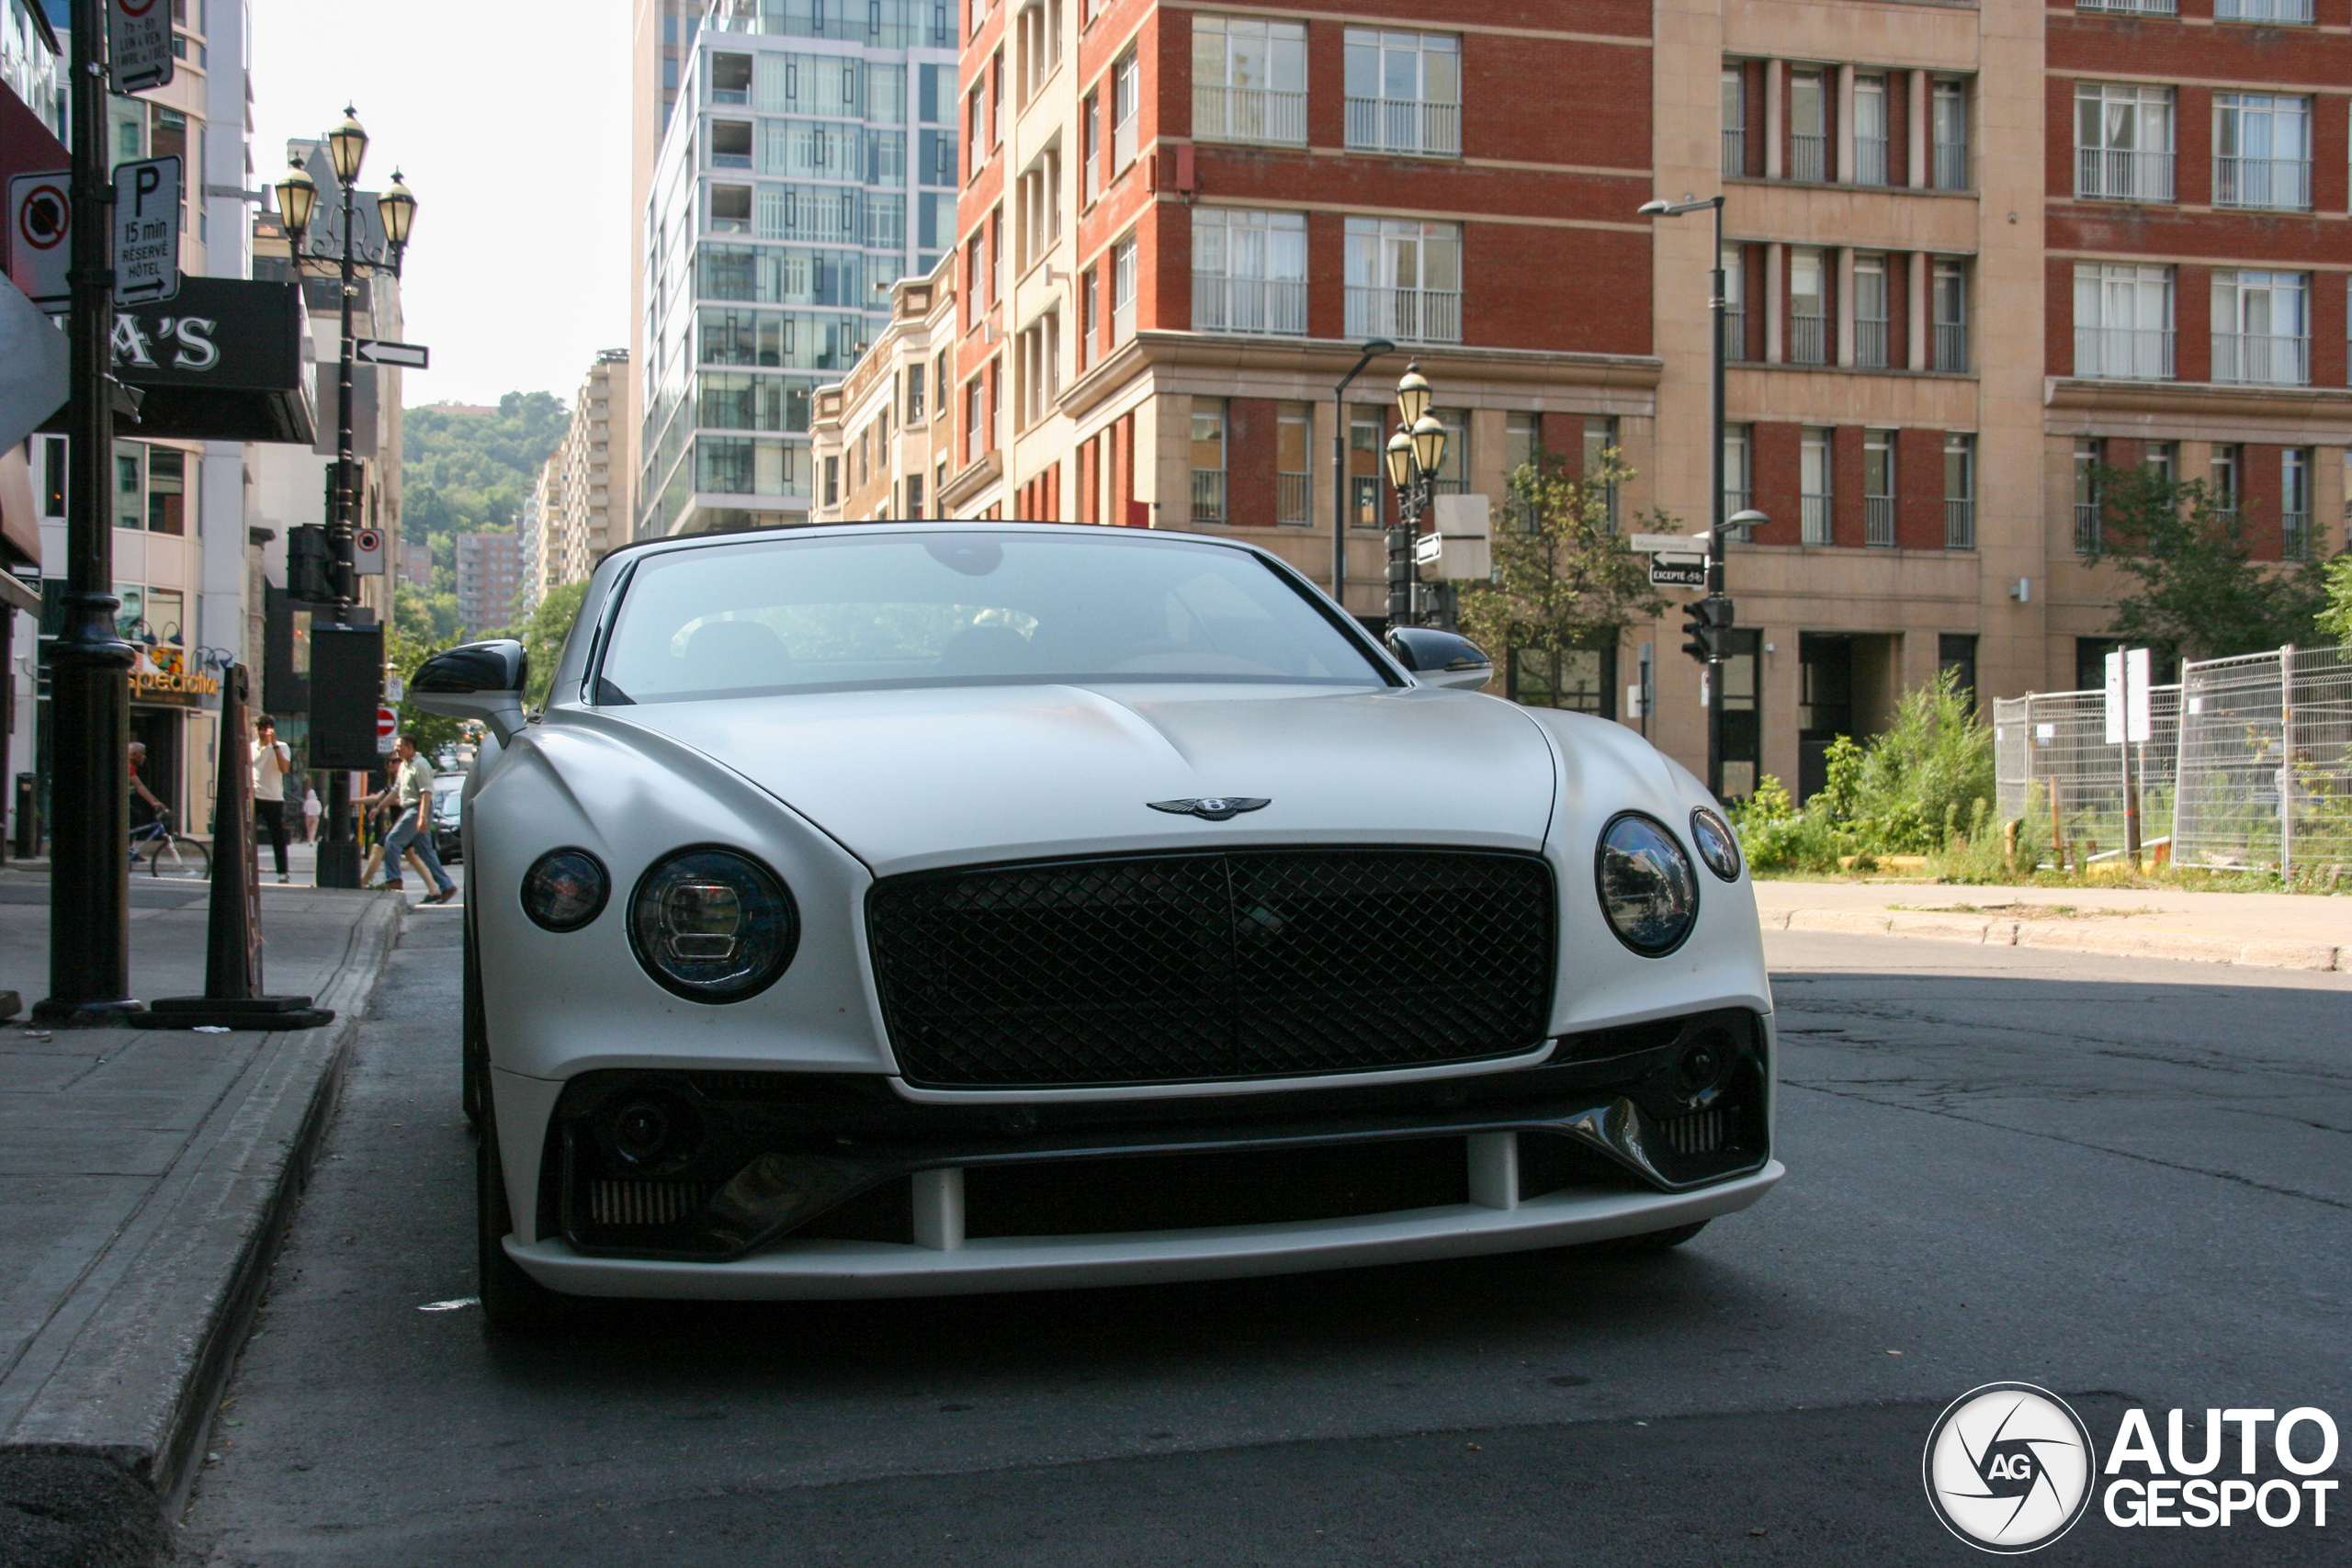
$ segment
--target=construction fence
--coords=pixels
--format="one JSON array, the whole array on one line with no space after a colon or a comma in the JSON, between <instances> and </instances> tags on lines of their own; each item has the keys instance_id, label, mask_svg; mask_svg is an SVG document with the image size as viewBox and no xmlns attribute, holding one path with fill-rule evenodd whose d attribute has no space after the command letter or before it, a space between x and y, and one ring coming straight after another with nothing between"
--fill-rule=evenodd
<instances>
[{"instance_id":1,"label":"construction fence","mask_svg":"<svg viewBox=\"0 0 2352 1568\"><path fill-rule=\"evenodd\" d=\"M1995 701L1996 761L2000 816L2019 822L2020 846L2038 845L2044 863L2113 859L2126 851L2128 809L2136 792L2143 850L2167 843L2173 863L2222 869L2278 869L2284 874L2352 863L2352 648L2290 649L2184 665L2180 682L2151 690L2151 739L2128 746L2109 741L2103 691L2038 694Z\"/></svg>"}]
</instances>

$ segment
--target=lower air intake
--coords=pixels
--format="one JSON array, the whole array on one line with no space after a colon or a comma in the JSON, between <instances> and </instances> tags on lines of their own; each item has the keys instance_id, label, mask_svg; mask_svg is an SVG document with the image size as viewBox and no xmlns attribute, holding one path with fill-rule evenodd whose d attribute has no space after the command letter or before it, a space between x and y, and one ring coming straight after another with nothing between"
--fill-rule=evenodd
<instances>
[{"instance_id":1,"label":"lower air intake","mask_svg":"<svg viewBox=\"0 0 2352 1568\"><path fill-rule=\"evenodd\" d=\"M710 1190L707 1183L598 1180L588 1183L590 1217L599 1225L655 1225L672 1224L683 1218L703 1201Z\"/></svg>"},{"instance_id":2,"label":"lower air intake","mask_svg":"<svg viewBox=\"0 0 2352 1568\"><path fill-rule=\"evenodd\" d=\"M1669 1146L1679 1155L1693 1156L1716 1153L1724 1148L1732 1133L1732 1111L1717 1108L1667 1120L1660 1124Z\"/></svg>"}]
</instances>

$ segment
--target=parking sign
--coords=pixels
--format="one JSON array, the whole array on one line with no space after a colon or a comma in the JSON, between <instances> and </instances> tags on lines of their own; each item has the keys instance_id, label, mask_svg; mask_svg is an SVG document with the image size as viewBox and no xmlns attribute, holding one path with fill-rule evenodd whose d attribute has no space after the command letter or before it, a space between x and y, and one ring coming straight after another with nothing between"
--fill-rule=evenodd
<instances>
[{"instance_id":1,"label":"parking sign","mask_svg":"<svg viewBox=\"0 0 2352 1568\"><path fill-rule=\"evenodd\" d=\"M120 164L114 172L115 202L111 220L113 230L114 296L118 307L168 300L178 293L182 161L177 155Z\"/></svg>"}]
</instances>

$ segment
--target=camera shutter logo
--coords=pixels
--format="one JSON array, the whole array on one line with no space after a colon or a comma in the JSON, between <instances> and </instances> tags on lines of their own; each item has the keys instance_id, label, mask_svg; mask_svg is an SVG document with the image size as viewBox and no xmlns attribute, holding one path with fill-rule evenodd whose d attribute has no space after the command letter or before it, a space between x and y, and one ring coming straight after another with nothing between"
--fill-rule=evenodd
<instances>
[{"instance_id":1,"label":"camera shutter logo","mask_svg":"<svg viewBox=\"0 0 2352 1568\"><path fill-rule=\"evenodd\" d=\"M1989 1553L2019 1554L2035 1551L2063 1537L2086 1511L2094 1490L2096 1454L2088 1429L2070 1407L2050 1392L2030 1384L2003 1382L1971 1390L1946 1409L1932 1427L1922 1461L1926 1491L1938 1518L1961 1540Z\"/></svg>"}]
</instances>

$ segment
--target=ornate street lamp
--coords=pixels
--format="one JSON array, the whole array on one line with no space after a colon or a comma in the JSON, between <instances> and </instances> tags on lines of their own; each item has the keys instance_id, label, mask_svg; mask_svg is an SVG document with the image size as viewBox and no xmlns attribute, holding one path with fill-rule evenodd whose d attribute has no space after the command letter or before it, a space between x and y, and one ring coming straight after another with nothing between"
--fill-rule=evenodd
<instances>
[{"instance_id":1,"label":"ornate street lamp","mask_svg":"<svg viewBox=\"0 0 2352 1568\"><path fill-rule=\"evenodd\" d=\"M1415 538L1432 502L1437 477L1444 459L1448 437L1442 425L1428 412L1432 399L1431 388L1416 365L1409 365L1396 393L1401 425L1385 446L1387 474L1398 499L1398 521L1389 531L1387 564L1387 619L1392 627L1419 624L1414 602L1416 570L1413 555Z\"/></svg>"}]
</instances>

